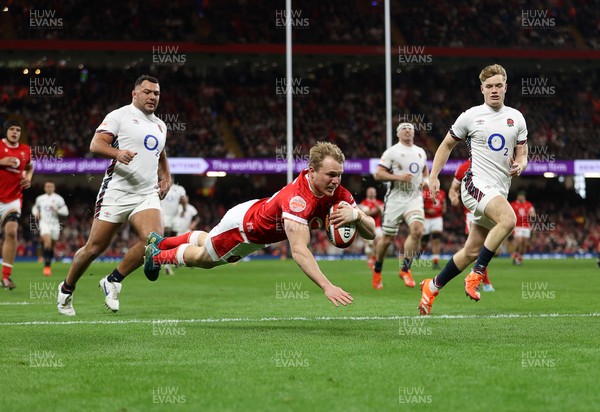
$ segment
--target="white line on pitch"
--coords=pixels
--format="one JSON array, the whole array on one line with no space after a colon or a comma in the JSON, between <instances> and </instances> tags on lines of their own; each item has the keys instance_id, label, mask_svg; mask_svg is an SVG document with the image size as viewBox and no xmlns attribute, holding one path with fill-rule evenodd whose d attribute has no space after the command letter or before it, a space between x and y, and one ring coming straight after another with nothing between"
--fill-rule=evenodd
<instances>
[{"instance_id":1,"label":"white line on pitch","mask_svg":"<svg viewBox=\"0 0 600 412\"><path fill-rule=\"evenodd\" d=\"M54 303L49 301L47 302L32 302L25 301L21 302L0 302L0 305L26 305L45 304L50 304Z\"/></svg>"},{"instance_id":2,"label":"white line on pitch","mask_svg":"<svg viewBox=\"0 0 600 412\"><path fill-rule=\"evenodd\" d=\"M413 319L417 318L422 319L496 319L519 318L544 318L577 317L600 317L600 313L572 314L560 314L556 313L548 314L516 314L478 315L437 315L425 317L419 316L368 316L362 317L358 316L336 317L273 317L251 318L216 318L194 319L160 319L148 320L140 319L118 320L46 321L4 322L0 323L0 326L55 325L70 325L123 324L183 323L225 323L246 322L250 323L255 322L308 321L369 321L390 320Z\"/></svg>"}]
</instances>

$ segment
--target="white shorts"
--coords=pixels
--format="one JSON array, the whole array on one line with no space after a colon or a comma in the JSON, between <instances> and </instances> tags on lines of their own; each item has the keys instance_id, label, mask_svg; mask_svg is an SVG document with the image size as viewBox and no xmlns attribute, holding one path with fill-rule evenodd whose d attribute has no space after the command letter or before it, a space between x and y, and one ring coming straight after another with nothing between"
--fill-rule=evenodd
<instances>
[{"instance_id":1,"label":"white shorts","mask_svg":"<svg viewBox=\"0 0 600 412\"><path fill-rule=\"evenodd\" d=\"M104 191L104 193L100 192L97 198L94 217L100 220L116 223L122 223L127 221L131 215L144 210L151 209L156 209L161 210L160 200L157 192L145 195L141 195L129 193L113 189Z\"/></svg>"},{"instance_id":2,"label":"white shorts","mask_svg":"<svg viewBox=\"0 0 600 412\"><path fill-rule=\"evenodd\" d=\"M165 229L170 228L168 229L175 230L173 229L174 221L176 216L168 216L163 214L163 226Z\"/></svg>"},{"instance_id":3,"label":"white shorts","mask_svg":"<svg viewBox=\"0 0 600 412\"><path fill-rule=\"evenodd\" d=\"M521 227L517 227L514 229L513 236L515 237L530 238L531 236L531 229L529 228Z\"/></svg>"},{"instance_id":4,"label":"white shorts","mask_svg":"<svg viewBox=\"0 0 600 412\"><path fill-rule=\"evenodd\" d=\"M20 215L21 211L21 199L17 199L10 202L6 203L4 203L0 202L0 224L3 223L7 213L12 210L17 211Z\"/></svg>"},{"instance_id":5,"label":"white shorts","mask_svg":"<svg viewBox=\"0 0 600 412\"><path fill-rule=\"evenodd\" d=\"M426 235L437 232L442 232L443 230L443 218L441 217L437 217L435 218L427 218L425 219L424 230L423 234Z\"/></svg>"},{"instance_id":6,"label":"white shorts","mask_svg":"<svg viewBox=\"0 0 600 412\"><path fill-rule=\"evenodd\" d=\"M491 185L484 185L478 188L472 180L468 184L464 179L461 184L461 198L464 206L474 214L472 223L489 229L493 228L497 224L484 215L485 208L490 201L497 196L504 196L496 189Z\"/></svg>"},{"instance_id":7,"label":"white shorts","mask_svg":"<svg viewBox=\"0 0 600 412\"><path fill-rule=\"evenodd\" d=\"M219 224L210 231L205 241L204 246L214 262L220 264L233 263L254 252L268 246L268 244L254 244L248 240L243 227L243 220L245 215L251 206L259 200L255 199L238 205L229 210L223 217Z\"/></svg>"},{"instance_id":8,"label":"white shorts","mask_svg":"<svg viewBox=\"0 0 600 412\"><path fill-rule=\"evenodd\" d=\"M59 223L49 223L39 222L38 224L39 226L40 236L49 235L50 235L51 239L55 241L59 239L60 231L61 228Z\"/></svg>"},{"instance_id":9,"label":"white shorts","mask_svg":"<svg viewBox=\"0 0 600 412\"><path fill-rule=\"evenodd\" d=\"M403 221L410 225L413 221L418 220L424 223L424 204L422 196L419 196L406 202L390 201L386 201L382 221L382 229L384 234L389 235L396 235L398 232L399 226ZM405 219L405 216L411 212L419 212L412 215L409 219Z\"/></svg>"}]
</instances>

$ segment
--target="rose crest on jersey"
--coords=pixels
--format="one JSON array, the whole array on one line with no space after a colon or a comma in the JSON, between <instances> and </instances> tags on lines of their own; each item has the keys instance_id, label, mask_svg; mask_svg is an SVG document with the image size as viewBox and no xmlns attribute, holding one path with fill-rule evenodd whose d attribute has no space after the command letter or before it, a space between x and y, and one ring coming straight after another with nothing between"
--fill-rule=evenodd
<instances>
[{"instance_id":1,"label":"rose crest on jersey","mask_svg":"<svg viewBox=\"0 0 600 412\"><path fill-rule=\"evenodd\" d=\"M514 120L510 118L508 118L507 121L507 126L509 127L513 127L514 125Z\"/></svg>"},{"instance_id":2,"label":"rose crest on jersey","mask_svg":"<svg viewBox=\"0 0 600 412\"><path fill-rule=\"evenodd\" d=\"M297 213L301 212L305 210L307 204L305 199L304 199L300 196L295 196L290 199L289 206L292 211Z\"/></svg>"}]
</instances>

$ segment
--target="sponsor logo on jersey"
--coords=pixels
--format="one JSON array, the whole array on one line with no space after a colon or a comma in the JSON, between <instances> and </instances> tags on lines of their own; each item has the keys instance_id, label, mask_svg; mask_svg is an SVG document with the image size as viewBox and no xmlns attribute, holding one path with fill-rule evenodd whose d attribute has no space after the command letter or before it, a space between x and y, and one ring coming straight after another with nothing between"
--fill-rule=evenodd
<instances>
[{"instance_id":1,"label":"sponsor logo on jersey","mask_svg":"<svg viewBox=\"0 0 600 412\"><path fill-rule=\"evenodd\" d=\"M294 212L298 213L304 211L306 207L306 201L300 196L294 196L294 197L290 199L289 205L291 210Z\"/></svg>"}]
</instances>

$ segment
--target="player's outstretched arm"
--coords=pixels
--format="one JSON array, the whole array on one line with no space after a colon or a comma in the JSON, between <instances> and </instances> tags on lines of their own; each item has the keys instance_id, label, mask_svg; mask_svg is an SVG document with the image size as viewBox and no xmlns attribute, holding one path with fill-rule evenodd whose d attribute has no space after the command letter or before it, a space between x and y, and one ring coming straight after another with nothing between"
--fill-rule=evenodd
<instances>
[{"instance_id":1,"label":"player's outstretched arm","mask_svg":"<svg viewBox=\"0 0 600 412\"><path fill-rule=\"evenodd\" d=\"M321 271L313 255L307 246L310 241L310 231L308 225L292 221L289 219L284 219L284 229L290 244L293 258L304 273L316 284L321 287L327 297L335 306L351 304L353 299L349 293L331 283Z\"/></svg>"}]
</instances>

